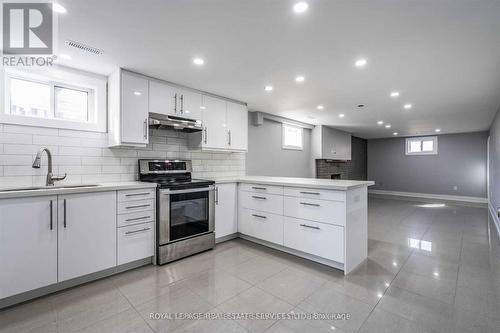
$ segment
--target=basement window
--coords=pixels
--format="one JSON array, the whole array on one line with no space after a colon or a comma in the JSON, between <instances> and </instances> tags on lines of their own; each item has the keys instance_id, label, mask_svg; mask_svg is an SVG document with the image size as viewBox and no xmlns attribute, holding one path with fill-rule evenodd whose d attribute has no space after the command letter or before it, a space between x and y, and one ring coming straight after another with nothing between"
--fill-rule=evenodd
<instances>
[{"instance_id":1,"label":"basement window","mask_svg":"<svg viewBox=\"0 0 500 333\"><path fill-rule=\"evenodd\" d=\"M6 69L2 74L5 88L2 95L5 110L0 119L2 123L80 130L106 132L106 80L95 77L68 69L46 70L42 72L26 72L19 70Z\"/></svg>"},{"instance_id":2,"label":"basement window","mask_svg":"<svg viewBox=\"0 0 500 333\"><path fill-rule=\"evenodd\" d=\"M430 136L428 137L422 137L406 138L406 155L438 155L438 136Z\"/></svg>"},{"instance_id":3,"label":"basement window","mask_svg":"<svg viewBox=\"0 0 500 333\"><path fill-rule=\"evenodd\" d=\"M282 148L284 149L299 150L303 150L303 128L301 127L288 124L282 124Z\"/></svg>"}]
</instances>

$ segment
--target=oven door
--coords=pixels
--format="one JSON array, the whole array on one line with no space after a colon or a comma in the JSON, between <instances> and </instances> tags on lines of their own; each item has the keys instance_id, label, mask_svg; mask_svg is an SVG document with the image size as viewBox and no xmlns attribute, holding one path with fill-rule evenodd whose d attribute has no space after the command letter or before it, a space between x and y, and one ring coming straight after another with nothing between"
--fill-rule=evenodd
<instances>
[{"instance_id":1,"label":"oven door","mask_svg":"<svg viewBox=\"0 0 500 333\"><path fill-rule=\"evenodd\" d=\"M159 191L159 245L163 245L169 243L214 231L214 186L179 190L164 189Z\"/></svg>"}]
</instances>

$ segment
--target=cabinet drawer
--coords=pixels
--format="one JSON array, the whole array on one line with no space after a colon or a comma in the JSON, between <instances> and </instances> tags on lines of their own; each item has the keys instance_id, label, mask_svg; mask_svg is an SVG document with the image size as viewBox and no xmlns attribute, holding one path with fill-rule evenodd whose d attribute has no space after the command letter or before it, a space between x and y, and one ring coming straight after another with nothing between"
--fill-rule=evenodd
<instances>
[{"instance_id":1,"label":"cabinet drawer","mask_svg":"<svg viewBox=\"0 0 500 333\"><path fill-rule=\"evenodd\" d=\"M260 193L272 194L283 195L283 186L268 185L256 184L240 184L239 187L240 190L244 191Z\"/></svg>"},{"instance_id":2,"label":"cabinet drawer","mask_svg":"<svg viewBox=\"0 0 500 333\"><path fill-rule=\"evenodd\" d=\"M287 196L298 197L303 198L314 199L329 200L336 201L345 202L346 195L346 191L324 190L313 189L290 187L284 187L284 195Z\"/></svg>"},{"instance_id":3,"label":"cabinet drawer","mask_svg":"<svg viewBox=\"0 0 500 333\"><path fill-rule=\"evenodd\" d=\"M118 214L124 214L134 212L145 211L154 210L155 205L155 201L153 200L136 200L134 201L118 202Z\"/></svg>"},{"instance_id":4,"label":"cabinet drawer","mask_svg":"<svg viewBox=\"0 0 500 333\"><path fill-rule=\"evenodd\" d=\"M344 228L340 226L332 225L287 217L284 218L284 246L310 254L338 262L344 264Z\"/></svg>"},{"instance_id":5,"label":"cabinet drawer","mask_svg":"<svg viewBox=\"0 0 500 333\"><path fill-rule=\"evenodd\" d=\"M134 201L141 200L147 200L154 199L155 197L155 189L139 189L135 190L130 190L118 191L118 202Z\"/></svg>"},{"instance_id":6,"label":"cabinet drawer","mask_svg":"<svg viewBox=\"0 0 500 333\"><path fill-rule=\"evenodd\" d=\"M154 223L144 223L136 225L117 228L117 259L118 265L153 256L154 254Z\"/></svg>"},{"instance_id":7,"label":"cabinet drawer","mask_svg":"<svg viewBox=\"0 0 500 333\"><path fill-rule=\"evenodd\" d=\"M277 244L283 245L283 216L249 209L240 209L240 215L238 221L238 231L243 234Z\"/></svg>"},{"instance_id":8,"label":"cabinet drawer","mask_svg":"<svg viewBox=\"0 0 500 333\"><path fill-rule=\"evenodd\" d=\"M283 214L283 195L264 194L251 192L240 191L239 194L240 206L244 208L252 209L271 213L278 214Z\"/></svg>"},{"instance_id":9,"label":"cabinet drawer","mask_svg":"<svg viewBox=\"0 0 500 333\"><path fill-rule=\"evenodd\" d=\"M297 218L344 226L346 218L345 207L345 203L341 202L292 197L284 197L284 215Z\"/></svg>"},{"instance_id":10,"label":"cabinet drawer","mask_svg":"<svg viewBox=\"0 0 500 333\"><path fill-rule=\"evenodd\" d=\"M117 220L117 226L120 227L136 224L154 222L155 220L155 214L154 210L149 210L151 211L146 211L142 212L142 211L131 213L118 215Z\"/></svg>"}]
</instances>

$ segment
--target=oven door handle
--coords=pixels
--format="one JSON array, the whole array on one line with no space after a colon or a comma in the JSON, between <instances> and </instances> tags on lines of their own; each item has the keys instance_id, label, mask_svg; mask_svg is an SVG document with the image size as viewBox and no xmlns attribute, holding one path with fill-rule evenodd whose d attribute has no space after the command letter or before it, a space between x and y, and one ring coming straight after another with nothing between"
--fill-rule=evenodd
<instances>
[{"instance_id":1,"label":"oven door handle","mask_svg":"<svg viewBox=\"0 0 500 333\"><path fill-rule=\"evenodd\" d=\"M211 185L212 186L205 187L195 188L180 190L176 190L164 189L160 190L160 194L167 195L176 194L191 193L198 192L213 191L215 190L215 186Z\"/></svg>"}]
</instances>

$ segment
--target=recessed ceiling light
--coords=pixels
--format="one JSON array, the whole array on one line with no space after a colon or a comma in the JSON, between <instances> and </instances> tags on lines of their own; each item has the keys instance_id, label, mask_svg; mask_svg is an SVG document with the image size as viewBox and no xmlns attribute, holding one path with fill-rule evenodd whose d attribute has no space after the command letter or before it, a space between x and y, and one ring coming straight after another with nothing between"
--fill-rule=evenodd
<instances>
[{"instance_id":1,"label":"recessed ceiling light","mask_svg":"<svg viewBox=\"0 0 500 333\"><path fill-rule=\"evenodd\" d=\"M434 130L436 131L434 132L440 132L442 130L438 128Z\"/></svg>"},{"instance_id":2,"label":"recessed ceiling light","mask_svg":"<svg viewBox=\"0 0 500 333\"><path fill-rule=\"evenodd\" d=\"M61 5L57 3L53 3L52 8L54 12L62 14L68 13L67 12L66 8Z\"/></svg>"},{"instance_id":3,"label":"recessed ceiling light","mask_svg":"<svg viewBox=\"0 0 500 333\"><path fill-rule=\"evenodd\" d=\"M303 76L297 76L295 79L295 81L300 83L305 81L305 77Z\"/></svg>"},{"instance_id":4,"label":"recessed ceiling light","mask_svg":"<svg viewBox=\"0 0 500 333\"><path fill-rule=\"evenodd\" d=\"M324 108L324 106L322 105L318 105L316 108L319 110L323 110Z\"/></svg>"},{"instance_id":5,"label":"recessed ceiling light","mask_svg":"<svg viewBox=\"0 0 500 333\"><path fill-rule=\"evenodd\" d=\"M142 93L138 91L134 91L134 95L139 96L142 94Z\"/></svg>"},{"instance_id":6,"label":"recessed ceiling light","mask_svg":"<svg viewBox=\"0 0 500 333\"><path fill-rule=\"evenodd\" d=\"M204 106L200 106L201 111L202 110L205 110L207 108Z\"/></svg>"},{"instance_id":7,"label":"recessed ceiling light","mask_svg":"<svg viewBox=\"0 0 500 333\"><path fill-rule=\"evenodd\" d=\"M395 98L399 97L400 93L398 91L394 91L390 93L390 97Z\"/></svg>"},{"instance_id":8,"label":"recessed ceiling light","mask_svg":"<svg viewBox=\"0 0 500 333\"><path fill-rule=\"evenodd\" d=\"M194 64L200 66L204 64L204 60L201 58L194 58L193 61Z\"/></svg>"},{"instance_id":9,"label":"recessed ceiling light","mask_svg":"<svg viewBox=\"0 0 500 333\"><path fill-rule=\"evenodd\" d=\"M439 273L438 272L434 272L433 275L437 277L439 277Z\"/></svg>"},{"instance_id":10,"label":"recessed ceiling light","mask_svg":"<svg viewBox=\"0 0 500 333\"><path fill-rule=\"evenodd\" d=\"M412 108L412 104L406 104L402 107L404 107L404 109L411 109Z\"/></svg>"},{"instance_id":11,"label":"recessed ceiling light","mask_svg":"<svg viewBox=\"0 0 500 333\"><path fill-rule=\"evenodd\" d=\"M308 10L308 3L304 2L297 2L293 7L294 12L298 14L304 13L304 12Z\"/></svg>"},{"instance_id":12,"label":"recessed ceiling light","mask_svg":"<svg viewBox=\"0 0 500 333\"><path fill-rule=\"evenodd\" d=\"M345 117L345 114L339 114L338 116L341 118Z\"/></svg>"},{"instance_id":13,"label":"recessed ceiling light","mask_svg":"<svg viewBox=\"0 0 500 333\"><path fill-rule=\"evenodd\" d=\"M378 121L377 122L378 125L383 125L384 123L384 121L380 120Z\"/></svg>"},{"instance_id":14,"label":"recessed ceiling light","mask_svg":"<svg viewBox=\"0 0 500 333\"><path fill-rule=\"evenodd\" d=\"M269 85L265 86L265 91L269 91L267 92L273 91L273 86Z\"/></svg>"},{"instance_id":15,"label":"recessed ceiling light","mask_svg":"<svg viewBox=\"0 0 500 333\"><path fill-rule=\"evenodd\" d=\"M390 124L386 124L385 127L386 128L391 128L391 125Z\"/></svg>"},{"instance_id":16,"label":"recessed ceiling light","mask_svg":"<svg viewBox=\"0 0 500 333\"><path fill-rule=\"evenodd\" d=\"M355 66L358 67L363 67L367 64L367 60L362 58L363 59L359 59L355 61Z\"/></svg>"},{"instance_id":17,"label":"recessed ceiling light","mask_svg":"<svg viewBox=\"0 0 500 333\"><path fill-rule=\"evenodd\" d=\"M393 135L396 136L398 135L398 132L394 132Z\"/></svg>"}]
</instances>

